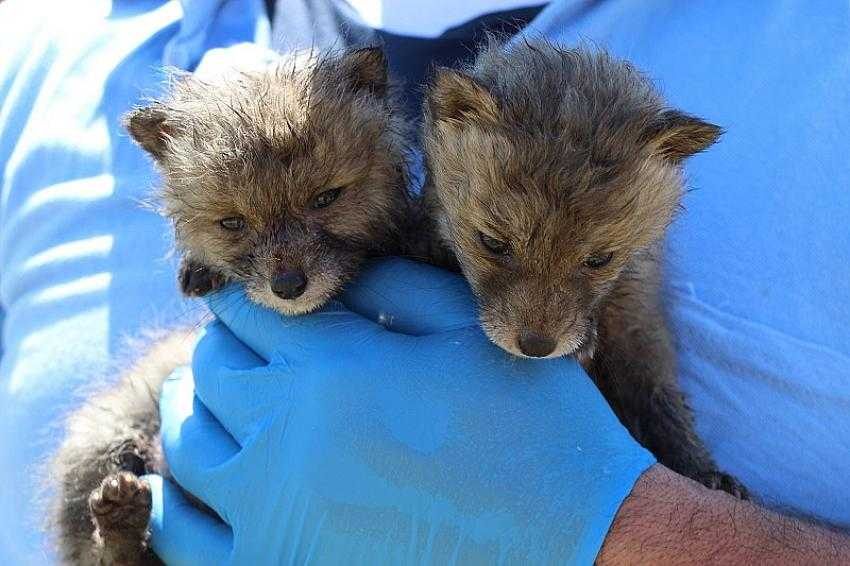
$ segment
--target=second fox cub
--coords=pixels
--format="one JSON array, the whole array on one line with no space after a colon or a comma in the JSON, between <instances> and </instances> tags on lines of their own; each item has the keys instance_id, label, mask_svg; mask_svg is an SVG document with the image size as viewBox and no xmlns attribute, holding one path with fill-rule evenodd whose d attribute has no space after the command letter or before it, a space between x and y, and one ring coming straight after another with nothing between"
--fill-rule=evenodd
<instances>
[{"instance_id":1,"label":"second fox cub","mask_svg":"<svg viewBox=\"0 0 850 566\"><path fill-rule=\"evenodd\" d=\"M512 354L529 357L577 356L624 424L665 466L708 485L745 498L745 489L735 478L719 470L694 430L692 414L677 383L675 353L659 299L661 241L678 208L683 191L682 161L714 144L722 129L668 106L646 78L628 64L593 50L561 48L546 42L529 40L505 47L492 42L483 49L473 66L462 71L438 70L425 99L424 141L430 180L425 197L437 237L454 256L478 298L482 325L493 342Z\"/></svg>"}]
</instances>

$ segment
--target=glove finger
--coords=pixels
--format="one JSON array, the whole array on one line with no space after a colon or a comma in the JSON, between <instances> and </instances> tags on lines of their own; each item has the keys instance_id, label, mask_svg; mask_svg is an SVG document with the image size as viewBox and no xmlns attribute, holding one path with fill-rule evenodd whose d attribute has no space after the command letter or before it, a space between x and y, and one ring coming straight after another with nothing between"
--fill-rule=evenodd
<instances>
[{"instance_id":1,"label":"glove finger","mask_svg":"<svg viewBox=\"0 0 850 566\"><path fill-rule=\"evenodd\" d=\"M168 565L223 564L232 553L233 537L231 529L216 518L198 509L173 483L156 475L144 476L151 487L152 497L152 508L150 524L154 552Z\"/></svg>"},{"instance_id":2,"label":"glove finger","mask_svg":"<svg viewBox=\"0 0 850 566\"><path fill-rule=\"evenodd\" d=\"M193 355L193 376L198 376L198 370L213 369L251 370L265 366L267 362L234 336L222 322L216 320L206 326L198 339Z\"/></svg>"},{"instance_id":3,"label":"glove finger","mask_svg":"<svg viewBox=\"0 0 850 566\"><path fill-rule=\"evenodd\" d=\"M224 503L219 495L225 491L217 482L219 468L224 464L233 460L240 450L239 445L195 396L191 372L186 368L179 368L164 382L160 399L161 431L162 445L170 471L179 484L218 512L220 516L226 517L221 511Z\"/></svg>"},{"instance_id":4,"label":"glove finger","mask_svg":"<svg viewBox=\"0 0 850 566\"><path fill-rule=\"evenodd\" d=\"M478 321L474 298L469 287L462 276L425 264L397 258L389 258L372 263L357 279L349 284L340 299L349 309L395 332L418 336L437 333L477 325Z\"/></svg>"},{"instance_id":5,"label":"glove finger","mask_svg":"<svg viewBox=\"0 0 850 566\"><path fill-rule=\"evenodd\" d=\"M198 343L193 358L194 393L218 421L242 447L271 411L281 411L289 399L293 382L284 365L265 366L265 362L241 342L219 321L208 326Z\"/></svg>"},{"instance_id":6,"label":"glove finger","mask_svg":"<svg viewBox=\"0 0 850 566\"><path fill-rule=\"evenodd\" d=\"M340 304L333 303L312 314L297 316L284 316L267 308L252 303L241 289L229 287L223 291L211 295L208 300L210 308L235 336L263 358L270 361L282 358L288 361L333 357L342 358L359 355L363 346L373 342L377 335L399 336L388 332L383 327L350 311Z\"/></svg>"}]
</instances>

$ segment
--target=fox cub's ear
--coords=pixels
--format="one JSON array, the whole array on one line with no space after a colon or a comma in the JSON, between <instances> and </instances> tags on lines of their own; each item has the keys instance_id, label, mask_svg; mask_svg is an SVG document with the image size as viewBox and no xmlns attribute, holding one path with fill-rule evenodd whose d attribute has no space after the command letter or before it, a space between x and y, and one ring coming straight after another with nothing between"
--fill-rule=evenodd
<instances>
[{"instance_id":1,"label":"fox cub's ear","mask_svg":"<svg viewBox=\"0 0 850 566\"><path fill-rule=\"evenodd\" d=\"M154 103L150 106L135 109L124 116L123 124L135 141L158 161L163 159L167 150L168 139L173 135L174 129L168 122L168 114L165 106L159 103Z\"/></svg>"},{"instance_id":2,"label":"fox cub's ear","mask_svg":"<svg viewBox=\"0 0 850 566\"><path fill-rule=\"evenodd\" d=\"M388 87L388 66L386 57L382 49L377 47L369 47L350 51L344 54L339 61L339 68L344 78L348 83L350 87L357 91L365 90L379 97L385 97Z\"/></svg>"},{"instance_id":3,"label":"fox cub's ear","mask_svg":"<svg viewBox=\"0 0 850 566\"><path fill-rule=\"evenodd\" d=\"M706 149L716 142L723 132L722 128L695 117L676 110L667 110L660 114L656 122L651 125L647 133L647 143L655 153L677 162L681 161L693 155Z\"/></svg>"},{"instance_id":4,"label":"fox cub's ear","mask_svg":"<svg viewBox=\"0 0 850 566\"><path fill-rule=\"evenodd\" d=\"M461 72L445 68L438 68L426 93L426 103L431 119L437 122L446 122L456 125L498 123L500 114L499 106L496 100L486 87L474 78Z\"/></svg>"}]
</instances>

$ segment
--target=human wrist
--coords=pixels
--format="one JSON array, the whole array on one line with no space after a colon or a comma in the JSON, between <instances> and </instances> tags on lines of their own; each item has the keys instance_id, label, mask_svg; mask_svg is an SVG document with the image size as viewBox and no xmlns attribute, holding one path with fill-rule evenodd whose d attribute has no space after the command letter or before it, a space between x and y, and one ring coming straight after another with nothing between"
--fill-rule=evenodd
<instances>
[{"instance_id":1,"label":"human wrist","mask_svg":"<svg viewBox=\"0 0 850 566\"><path fill-rule=\"evenodd\" d=\"M686 556L687 562L702 563L715 561L723 563L847 563L850 558L850 539L844 534L764 509L748 501L742 501L722 492L711 490L656 463L643 473L617 513L597 559L596 564L681 563Z\"/></svg>"}]
</instances>

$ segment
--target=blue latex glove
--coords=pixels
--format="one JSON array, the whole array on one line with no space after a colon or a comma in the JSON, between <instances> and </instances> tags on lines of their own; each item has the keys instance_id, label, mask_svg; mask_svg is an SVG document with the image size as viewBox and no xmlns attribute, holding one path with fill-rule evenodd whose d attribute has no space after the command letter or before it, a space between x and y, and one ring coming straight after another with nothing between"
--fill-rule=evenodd
<instances>
[{"instance_id":1,"label":"blue latex glove","mask_svg":"<svg viewBox=\"0 0 850 566\"><path fill-rule=\"evenodd\" d=\"M309 316L286 318L248 302L240 289L219 295L210 304L223 323L212 323L198 345L192 372L177 372L164 387L161 404L163 445L175 479L218 512L224 524L191 508L173 484L154 477L153 547L170 564L207 563L397 563L592 562L623 499L654 459L630 438L587 376L573 360L524 360L511 358L489 342L478 326L471 296L462 278L430 267L401 260L387 260L371 268L343 297L344 303Z\"/></svg>"}]
</instances>

